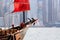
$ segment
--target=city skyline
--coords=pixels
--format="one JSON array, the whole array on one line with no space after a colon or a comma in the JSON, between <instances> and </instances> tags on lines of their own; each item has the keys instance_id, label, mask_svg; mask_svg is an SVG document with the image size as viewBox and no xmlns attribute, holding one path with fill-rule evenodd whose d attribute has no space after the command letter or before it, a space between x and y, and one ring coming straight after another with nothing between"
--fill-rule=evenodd
<instances>
[{"instance_id":1,"label":"city skyline","mask_svg":"<svg viewBox=\"0 0 60 40\"><path fill-rule=\"evenodd\" d=\"M60 24L60 15L59 17L60 13L60 10L59 12L60 8L59 9L60 6L60 0L30 0L30 11L26 12L25 16L26 14L26 21L28 16L28 18L30 18L34 17L32 18L38 18L39 20L39 25L41 21L43 24L43 25L47 26L51 26L54 25L55 27L56 24ZM8 17L9 18L7 14L9 14L9 11L10 13L13 9L13 5L12 2L14 1L10 0L6 2L5 0L1 0L0 3L2 3L0 6L0 10L1 8L0 12L1 16L0 14L0 22L2 21L2 24L0 23L2 26L4 23L3 24L4 21L2 16L5 15L6 19L8 20ZM23 16L21 15L24 15L20 12L19 14L17 11L18 18L19 18L21 19L16 19L15 25L17 25L19 23L16 24L17 20L20 20L17 22L22 22L23 18L22 20ZM8 23L10 24L9 25L11 25L11 21L10 22L10 23L9 22L9 20L8 22L7 25ZM6 15L7 15L7 16L6 17ZM16 15L15 14L15 16L16 16ZM14 17L14 19L15 19L15 18ZM11 19L10 20L13 20Z\"/></svg>"}]
</instances>

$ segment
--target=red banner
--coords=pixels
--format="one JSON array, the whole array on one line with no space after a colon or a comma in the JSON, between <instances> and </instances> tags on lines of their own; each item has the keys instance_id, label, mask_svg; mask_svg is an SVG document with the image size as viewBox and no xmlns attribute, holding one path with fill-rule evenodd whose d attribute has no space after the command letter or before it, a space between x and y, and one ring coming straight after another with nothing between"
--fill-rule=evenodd
<instances>
[{"instance_id":1,"label":"red banner","mask_svg":"<svg viewBox=\"0 0 60 40\"><path fill-rule=\"evenodd\" d=\"M13 12L25 11L30 10L30 5L28 0L14 0L14 11Z\"/></svg>"}]
</instances>

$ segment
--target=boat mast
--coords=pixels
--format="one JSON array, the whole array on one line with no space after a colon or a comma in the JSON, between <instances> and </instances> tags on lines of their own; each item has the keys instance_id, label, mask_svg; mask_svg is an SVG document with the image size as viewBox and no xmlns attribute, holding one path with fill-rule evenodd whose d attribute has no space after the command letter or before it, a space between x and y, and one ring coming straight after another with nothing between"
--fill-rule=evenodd
<instances>
[{"instance_id":1,"label":"boat mast","mask_svg":"<svg viewBox=\"0 0 60 40\"><path fill-rule=\"evenodd\" d=\"M23 21L25 24L25 11L23 11Z\"/></svg>"}]
</instances>

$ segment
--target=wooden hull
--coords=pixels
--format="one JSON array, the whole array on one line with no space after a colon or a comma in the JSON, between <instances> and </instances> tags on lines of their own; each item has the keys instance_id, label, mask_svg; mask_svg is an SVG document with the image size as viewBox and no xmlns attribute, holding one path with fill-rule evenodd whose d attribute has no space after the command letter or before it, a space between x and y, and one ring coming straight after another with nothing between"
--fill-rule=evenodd
<instances>
[{"instance_id":1,"label":"wooden hull","mask_svg":"<svg viewBox=\"0 0 60 40\"><path fill-rule=\"evenodd\" d=\"M33 17L31 21L30 19L30 21L25 23L21 23L21 25L16 27L15 28L13 24L12 28L5 30L0 29L0 40L23 40L24 37L28 28L34 23L35 25L35 21L38 19L33 19Z\"/></svg>"},{"instance_id":2,"label":"wooden hull","mask_svg":"<svg viewBox=\"0 0 60 40\"><path fill-rule=\"evenodd\" d=\"M17 30L17 32L14 32L16 33L6 35L0 36L0 40L23 40L24 37L28 28L27 26L26 28L20 29L22 30Z\"/></svg>"}]
</instances>

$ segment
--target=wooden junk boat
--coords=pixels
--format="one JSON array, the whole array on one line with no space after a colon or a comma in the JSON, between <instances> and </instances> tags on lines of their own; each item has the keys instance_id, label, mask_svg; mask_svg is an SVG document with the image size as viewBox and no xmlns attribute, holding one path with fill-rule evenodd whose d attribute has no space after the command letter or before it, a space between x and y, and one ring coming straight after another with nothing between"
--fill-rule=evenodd
<instances>
[{"instance_id":1,"label":"wooden junk boat","mask_svg":"<svg viewBox=\"0 0 60 40\"><path fill-rule=\"evenodd\" d=\"M21 23L20 26L14 27L14 25L12 25L12 28L4 30L3 31L0 27L0 40L23 40L24 36L26 32L30 25L31 27L32 23L34 25L36 20L38 19L35 19L31 18L33 19L25 23Z\"/></svg>"},{"instance_id":2,"label":"wooden junk boat","mask_svg":"<svg viewBox=\"0 0 60 40\"><path fill-rule=\"evenodd\" d=\"M4 29L0 28L0 40L23 40L23 38L27 30L31 24L35 24L35 21L38 20L33 18L31 19L27 18L31 21L25 22L25 11L26 11L30 10L29 1L27 0L14 0L13 5L14 3L14 10L10 13L18 12L22 11L23 13L23 23L20 23L20 25L15 27L16 26L12 25L12 28L6 29ZM11 23L13 24L15 23ZM12 18L13 18L13 17L12 16Z\"/></svg>"}]
</instances>

